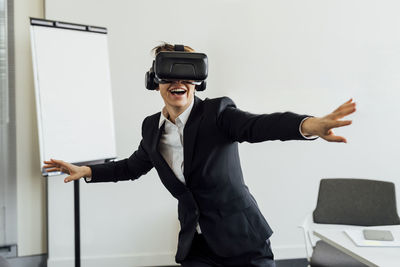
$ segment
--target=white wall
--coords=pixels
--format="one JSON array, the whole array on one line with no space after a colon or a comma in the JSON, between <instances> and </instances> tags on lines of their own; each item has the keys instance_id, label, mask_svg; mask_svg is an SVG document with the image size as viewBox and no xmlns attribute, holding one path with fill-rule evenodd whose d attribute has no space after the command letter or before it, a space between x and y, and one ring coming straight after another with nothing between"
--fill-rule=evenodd
<instances>
[{"instance_id":1,"label":"white wall","mask_svg":"<svg viewBox=\"0 0 400 267\"><path fill-rule=\"evenodd\" d=\"M141 121L147 115L158 111L162 106L161 98L154 92L145 91L143 83L144 75L152 63L149 50L163 40L173 43L185 43L209 55L210 73L207 91L198 94L201 98L227 95L234 99L240 108L253 112L268 112L289 110L319 116L330 112L350 97L354 97L358 105L357 113L351 116L355 123L350 127L335 131L348 138L349 144L331 144L320 140L313 142L270 142L254 145L244 144L240 146L242 162L246 181L275 232L272 243L277 258L305 257L301 232L296 226L315 206L318 183L322 177L357 177L387 180L399 183L399 171L396 167L400 146L396 140L399 130L398 90L400 83L399 68L400 62L399 3L395 1L375 1L371 0L331 1L310 0L306 1L244 1L234 0L212 1L143 1L47 0L46 5L47 18L108 27L109 31L110 56L116 126L117 152L120 157L128 157L139 144ZM82 190L110 190L110 196L105 196L104 202L86 203L90 207L99 207L98 217L85 216L86 222L106 221L116 234L91 232L86 240L99 247L101 254L114 258L132 257L148 263L148 259L171 255L175 252L177 230L176 203L162 187L154 171L138 181L119 185L92 185ZM34 167L25 169L31 177L35 173L37 150L27 149L24 163ZM32 106L31 112L32 122L28 131L33 132L31 141L37 136ZM109 203L110 198L117 199L114 208L100 206ZM33 93L26 100L28 105L34 105ZM96 257L96 251L85 251L89 256ZM128 223L123 219L134 218Z\"/></svg>"},{"instance_id":2,"label":"white wall","mask_svg":"<svg viewBox=\"0 0 400 267\"><path fill-rule=\"evenodd\" d=\"M31 56L29 28L30 24L29 17L43 17L43 9L44 5L43 0L14 0L14 26L15 48L15 67L16 109L16 130L17 134L16 138L17 148L17 212L18 256L41 254L46 252L46 202L45 181L37 167L40 163L39 156L39 150L35 109L32 63Z\"/></svg>"}]
</instances>

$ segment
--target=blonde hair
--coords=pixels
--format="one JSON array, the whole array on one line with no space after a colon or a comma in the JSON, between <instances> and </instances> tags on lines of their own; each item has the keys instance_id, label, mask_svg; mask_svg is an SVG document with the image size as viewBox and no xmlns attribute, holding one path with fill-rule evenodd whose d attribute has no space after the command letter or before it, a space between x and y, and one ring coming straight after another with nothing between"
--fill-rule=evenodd
<instances>
[{"instance_id":1,"label":"blonde hair","mask_svg":"<svg viewBox=\"0 0 400 267\"><path fill-rule=\"evenodd\" d=\"M164 42L163 43L155 47L151 50L152 54L155 56L159 53L165 51L175 51L174 46L174 45ZM192 48L188 46L184 46L184 51L187 52L194 52L196 51Z\"/></svg>"}]
</instances>

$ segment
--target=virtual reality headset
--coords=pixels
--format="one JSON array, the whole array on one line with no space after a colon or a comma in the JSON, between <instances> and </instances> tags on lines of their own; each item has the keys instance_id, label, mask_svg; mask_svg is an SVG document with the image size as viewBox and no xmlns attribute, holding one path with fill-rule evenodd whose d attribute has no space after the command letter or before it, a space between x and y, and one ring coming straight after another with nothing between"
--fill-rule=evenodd
<instances>
[{"instance_id":1,"label":"virtual reality headset","mask_svg":"<svg viewBox=\"0 0 400 267\"><path fill-rule=\"evenodd\" d=\"M184 45L175 45L175 51L158 53L150 70L146 73L145 82L146 88L150 90L156 89L160 83L167 83L175 81L191 81L192 84L196 84L196 91L203 91L206 87L206 79L208 75L208 59L205 54L201 53L184 52Z\"/></svg>"}]
</instances>

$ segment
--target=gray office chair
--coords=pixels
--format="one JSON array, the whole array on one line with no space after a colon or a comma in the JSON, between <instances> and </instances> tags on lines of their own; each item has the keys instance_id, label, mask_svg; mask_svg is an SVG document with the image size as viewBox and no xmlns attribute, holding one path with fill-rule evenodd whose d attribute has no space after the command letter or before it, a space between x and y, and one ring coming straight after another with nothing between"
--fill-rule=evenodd
<instances>
[{"instance_id":1,"label":"gray office chair","mask_svg":"<svg viewBox=\"0 0 400 267\"><path fill-rule=\"evenodd\" d=\"M400 224L400 219L398 215L396 205L395 188L393 183L375 180L357 179L321 179L318 197L317 206L313 213L313 222L319 224L339 224L365 226L393 225ZM323 241L318 240L314 248L310 260L311 267L323 267L327 266L332 267L351 267L366 266L340 251Z\"/></svg>"}]
</instances>

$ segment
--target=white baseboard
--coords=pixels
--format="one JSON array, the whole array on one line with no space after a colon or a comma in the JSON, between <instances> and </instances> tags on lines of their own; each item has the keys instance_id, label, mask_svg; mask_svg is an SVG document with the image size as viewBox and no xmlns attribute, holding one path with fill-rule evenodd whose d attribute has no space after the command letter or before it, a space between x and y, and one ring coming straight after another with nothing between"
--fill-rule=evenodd
<instances>
[{"instance_id":1,"label":"white baseboard","mask_svg":"<svg viewBox=\"0 0 400 267\"><path fill-rule=\"evenodd\" d=\"M109 256L87 257L82 257L81 261L81 265L87 267L127 267L150 266L176 265L175 258L175 252L171 252L169 253L153 254L127 255L113 255ZM50 267L74 267L74 258L62 258L56 259L52 259L48 259L47 266Z\"/></svg>"},{"instance_id":2,"label":"white baseboard","mask_svg":"<svg viewBox=\"0 0 400 267\"><path fill-rule=\"evenodd\" d=\"M82 257L81 262L82 266L89 267L126 267L151 266L176 265L175 260L175 252L170 252L168 253L150 254L130 255L113 255L109 256L87 257ZM283 259L306 258L306 254L304 246L280 246L272 248L276 259ZM64 258L54 259L48 258L48 267L74 267L74 258Z\"/></svg>"},{"instance_id":3,"label":"white baseboard","mask_svg":"<svg viewBox=\"0 0 400 267\"><path fill-rule=\"evenodd\" d=\"M306 251L304 245L300 245L296 246L273 246L272 249L273 252L276 260L283 259L285 259L306 258Z\"/></svg>"}]
</instances>

